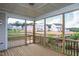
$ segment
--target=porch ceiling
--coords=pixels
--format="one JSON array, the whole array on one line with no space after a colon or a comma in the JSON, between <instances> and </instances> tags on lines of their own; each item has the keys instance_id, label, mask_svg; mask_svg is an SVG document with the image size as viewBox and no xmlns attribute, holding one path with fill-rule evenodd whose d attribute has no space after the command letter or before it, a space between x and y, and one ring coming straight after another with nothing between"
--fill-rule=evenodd
<instances>
[{"instance_id":1,"label":"porch ceiling","mask_svg":"<svg viewBox=\"0 0 79 59\"><path fill-rule=\"evenodd\" d=\"M36 17L47 13L53 11L55 11L64 7L72 4L73 3L36 3L33 5L29 5L29 3L3 3L1 4L0 2L0 10L3 11L4 11L17 14L24 16Z\"/></svg>"}]
</instances>

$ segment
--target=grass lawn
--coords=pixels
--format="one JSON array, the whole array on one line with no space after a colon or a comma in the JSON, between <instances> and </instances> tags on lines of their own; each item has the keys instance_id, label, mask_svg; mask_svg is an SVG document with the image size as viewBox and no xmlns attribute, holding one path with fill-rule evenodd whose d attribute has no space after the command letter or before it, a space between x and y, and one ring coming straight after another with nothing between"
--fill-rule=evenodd
<instances>
[{"instance_id":1,"label":"grass lawn","mask_svg":"<svg viewBox=\"0 0 79 59\"><path fill-rule=\"evenodd\" d=\"M13 30L8 30L8 39L11 40L19 39L25 36L25 34L23 30L15 30L17 31Z\"/></svg>"}]
</instances>

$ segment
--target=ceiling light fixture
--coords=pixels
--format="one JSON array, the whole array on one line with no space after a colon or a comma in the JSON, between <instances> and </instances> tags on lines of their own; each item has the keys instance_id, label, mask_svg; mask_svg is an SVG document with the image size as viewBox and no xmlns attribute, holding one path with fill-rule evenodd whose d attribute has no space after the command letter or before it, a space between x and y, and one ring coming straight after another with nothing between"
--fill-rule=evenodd
<instances>
[{"instance_id":1,"label":"ceiling light fixture","mask_svg":"<svg viewBox=\"0 0 79 59\"><path fill-rule=\"evenodd\" d=\"M29 5L34 6L32 5L36 5L33 3L29 3Z\"/></svg>"}]
</instances>

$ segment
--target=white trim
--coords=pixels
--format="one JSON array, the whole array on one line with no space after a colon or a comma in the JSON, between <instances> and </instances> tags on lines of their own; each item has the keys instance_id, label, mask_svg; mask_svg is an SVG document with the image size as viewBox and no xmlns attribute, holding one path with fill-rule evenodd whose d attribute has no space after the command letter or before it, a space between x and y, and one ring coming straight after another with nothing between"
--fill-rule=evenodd
<instances>
[{"instance_id":1,"label":"white trim","mask_svg":"<svg viewBox=\"0 0 79 59\"><path fill-rule=\"evenodd\" d=\"M53 16L60 14L69 12L74 10L78 10L79 8L79 4L78 3L70 5L66 7L65 7L53 12L47 13L38 17L35 18L39 20L40 19L41 19Z\"/></svg>"}]
</instances>

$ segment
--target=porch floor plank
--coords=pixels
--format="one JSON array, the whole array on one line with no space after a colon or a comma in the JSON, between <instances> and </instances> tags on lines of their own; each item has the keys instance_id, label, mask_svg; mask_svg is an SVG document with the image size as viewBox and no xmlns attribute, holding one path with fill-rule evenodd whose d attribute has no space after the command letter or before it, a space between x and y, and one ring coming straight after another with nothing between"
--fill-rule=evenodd
<instances>
[{"instance_id":1,"label":"porch floor plank","mask_svg":"<svg viewBox=\"0 0 79 59\"><path fill-rule=\"evenodd\" d=\"M63 56L63 55L56 52L48 48L46 48L42 46L35 44L28 44L30 45L26 45L18 47L8 49L5 51L0 52L1 55L4 56Z\"/></svg>"}]
</instances>

